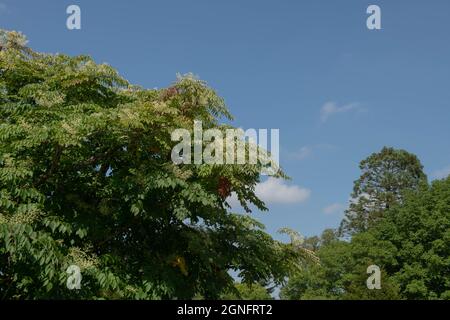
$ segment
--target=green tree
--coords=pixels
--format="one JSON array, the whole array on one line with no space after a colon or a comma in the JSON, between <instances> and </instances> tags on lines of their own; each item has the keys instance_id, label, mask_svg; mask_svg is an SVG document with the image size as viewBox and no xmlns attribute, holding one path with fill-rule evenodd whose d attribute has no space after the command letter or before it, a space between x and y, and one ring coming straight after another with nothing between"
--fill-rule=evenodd
<instances>
[{"instance_id":1,"label":"green tree","mask_svg":"<svg viewBox=\"0 0 450 320\"><path fill-rule=\"evenodd\" d=\"M395 260L385 265L387 271L399 285L401 294L408 299L450 299L450 177L444 180L435 181L424 190L408 192L405 196L403 204L390 209L389 215L372 233L378 241L389 242L396 250Z\"/></svg>"},{"instance_id":2,"label":"green tree","mask_svg":"<svg viewBox=\"0 0 450 320\"><path fill-rule=\"evenodd\" d=\"M335 240L320 246L316 253L320 260L320 264L306 266L304 270L292 276L282 290L282 297L286 299L450 299L450 177L445 180L435 181L429 186L423 186L419 189L405 192L401 202L396 204L389 209L384 219L367 231L356 234L349 241ZM367 276L366 271L369 265L378 265L381 270L381 290L369 290L366 285Z\"/></svg>"},{"instance_id":3,"label":"green tree","mask_svg":"<svg viewBox=\"0 0 450 320\"><path fill-rule=\"evenodd\" d=\"M427 179L423 171L423 167L418 158L414 155L404 150L397 150L393 148L384 147L380 152L374 153L360 163L360 168L362 173L359 179L354 182L354 186L349 207L341 224L340 229L340 235L352 235L361 232L366 231L380 220L388 209L402 201L403 193L408 190L417 190L422 184L426 183Z\"/></svg>"},{"instance_id":4,"label":"green tree","mask_svg":"<svg viewBox=\"0 0 450 320\"><path fill-rule=\"evenodd\" d=\"M271 300L273 299L268 289L260 284L256 283L252 284L236 283L234 288L222 296L221 299L226 300Z\"/></svg>"},{"instance_id":5,"label":"green tree","mask_svg":"<svg viewBox=\"0 0 450 320\"><path fill-rule=\"evenodd\" d=\"M286 286L282 287L281 295L282 299L299 300L345 300L396 299L400 298L398 287L396 283L391 279L382 268L382 290L368 290L366 283L368 276L366 267L377 263L382 267L384 262L393 258L395 250L392 245L381 244L373 245L377 241L370 235L363 233L356 236L349 242L336 239L325 243L318 248L317 255L320 260L320 264L313 265L309 264L300 272L291 277Z\"/></svg>"},{"instance_id":6,"label":"green tree","mask_svg":"<svg viewBox=\"0 0 450 320\"><path fill-rule=\"evenodd\" d=\"M338 239L338 235L336 230L332 229L326 229L322 232L321 236L314 236L305 238L304 243L303 241L302 247L303 247L310 250L314 252L317 252L320 248L321 247L329 244L337 240Z\"/></svg>"},{"instance_id":7,"label":"green tree","mask_svg":"<svg viewBox=\"0 0 450 320\"><path fill-rule=\"evenodd\" d=\"M8 299L59 298L124 298L131 299L216 297L233 287L234 281L228 272L234 269L245 283L266 282L282 283L287 273L303 257L294 246L273 240L264 230L264 226L248 216L230 213L226 198L234 191L245 208L251 203L262 210L267 209L254 193L263 164L238 166L228 165L175 165L171 160L171 132L179 127L193 131L193 120L202 120L204 128L228 128L219 123L221 117L231 118L222 99L202 81L189 76L181 77L168 89L150 90L131 85L110 66L96 64L90 57L42 54L34 52L25 46L26 40L20 33L1 31L0 62L0 297ZM81 268L83 278L80 290L68 290L66 268L74 263Z\"/></svg>"}]
</instances>

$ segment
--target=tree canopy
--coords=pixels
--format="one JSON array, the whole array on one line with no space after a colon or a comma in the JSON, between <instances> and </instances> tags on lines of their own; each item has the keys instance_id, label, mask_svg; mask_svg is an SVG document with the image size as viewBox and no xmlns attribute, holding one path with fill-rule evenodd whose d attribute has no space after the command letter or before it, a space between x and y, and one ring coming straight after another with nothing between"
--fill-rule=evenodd
<instances>
[{"instance_id":1,"label":"tree canopy","mask_svg":"<svg viewBox=\"0 0 450 320\"><path fill-rule=\"evenodd\" d=\"M360 178L354 182L354 187L349 208L346 211L345 217L341 224L340 229L340 234L354 234L359 232L366 231L377 222L390 207L402 201L403 193L408 190L417 190L421 184L426 183L426 176L423 171L423 167L418 158L414 155L404 150L397 150L393 148L384 147L380 152L374 153L360 163L360 168L362 172Z\"/></svg>"},{"instance_id":2,"label":"tree canopy","mask_svg":"<svg viewBox=\"0 0 450 320\"><path fill-rule=\"evenodd\" d=\"M228 292L221 296L221 299L226 300L272 300L271 292L264 286L258 283L246 284L240 283L236 283L234 288Z\"/></svg>"},{"instance_id":3,"label":"tree canopy","mask_svg":"<svg viewBox=\"0 0 450 320\"><path fill-rule=\"evenodd\" d=\"M305 244L315 243L315 251L320 260L320 264L311 265L301 272L294 275L282 290L282 298L290 299L450 299L450 177L444 180L435 181L430 185L423 185L417 189L404 192L401 201L386 209L381 219L367 230L353 234L350 240L343 240L338 237L330 238L329 231L323 235L305 240ZM367 269L369 265L378 265L381 270L381 290L369 290L366 285Z\"/></svg>"},{"instance_id":4,"label":"tree canopy","mask_svg":"<svg viewBox=\"0 0 450 320\"><path fill-rule=\"evenodd\" d=\"M245 209L250 203L262 210L266 209L263 202L255 196L255 185L259 182L261 165L175 165L171 160L171 132L178 127L192 130L194 120L201 120L205 128L227 128L219 122L224 118L231 118L222 98L204 82L190 75L180 76L174 84L164 89L146 89L130 84L109 65L96 63L88 56L71 57L63 54L40 54L26 47L25 37L19 33L2 31L0 58L0 297L9 299L64 298L150 299L169 298L191 298L197 295L214 299L235 285L229 270L237 271L244 283L269 282L282 283L286 275L302 258L302 254L294 245L277 242L264 231L264 226L249 216L231 213L227 199L231 192L235 192ZM68 290L66 269L73 264L79 266L82 274L81 290Z\"/></svg>"}]
</instances>

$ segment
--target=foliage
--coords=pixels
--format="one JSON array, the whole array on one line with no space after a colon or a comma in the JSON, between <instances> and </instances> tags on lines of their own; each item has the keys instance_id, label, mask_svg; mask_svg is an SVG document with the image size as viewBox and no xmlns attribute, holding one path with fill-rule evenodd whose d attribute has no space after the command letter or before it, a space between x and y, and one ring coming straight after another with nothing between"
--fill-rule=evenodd
<instances>
[{"instance_id":1,"label":"foliage","mask_svg":"<svg viewBox=\"0 0 450 320\"><path fill-rule=\"evenodd\" d=\"M170 157L172 145L171 132L177 128L186 128L192 132L194 120L201 120L205 129L215 127L226 128L218 123L222 117L231 118L222 99L203 82L189 75L181 77L168 89L150 90L131 85L110 66L96 64L90 57L41 54L25 47L25 38L19 33L2 31L2 41L0 49L0 297L10 299L68 298L144 299L205 297L214 299L233 286L234 280L229 274L230 269L237 271L245 283L266 282L282 283L292 266L301 256L291 244L283 244L272 239L264 230L264 226L248 216L228 212L227 196L234 191L245 208L251 203L262 210L267 209L254 193L262 165L174 165ZM66 269L71 263L80 266L83 275L81 290L68 290Z\"/></svg>"},{"instance_id":2,"label":"foliage","mask_svg":"<svg viewBox=\"0 0 450 320\"><path fill-rule=\"evenodd\" d=\"M256 283L252 284L236 283L234 289L227 293L222 296L221 299L226 300L271 300L273 299L270 294L269 290L260 284Z\"/></svg>"},{"instance_id":3,"label":"foliage","mask_svg":"<svg viewBox=\"0 0 450 320\"><path fill-rule=\"evenodd\" d=\"M431 186L424 187L419 190L410 191L404 194L402 202L390 208L383 220L369 230L354 235L350 241L335 240L318 246L317 255L320 259L320 265L309 265L304 271L293 276L282 290L282 297L286 299L450 299L450 177L445 180L433 182ZM368 290L366 286L367 267L374 264L381 268L381 290Z\"/></svg>"},{"instance_id":4,"label":"foliage","mask_svg":"<svg viewBox=\"0 0 450 320\"><path fill-rule=\"evenodd\" d=\"M400 287L402 295L408 299L450 299L450 177L444 180L435 181L425 190L407 193L403 205L393 208L386 221L373 231L374 236L382 241L387 241L395 247L396 251L395 261L386 265L386 268Z\"/></svg>"}]
</instances>

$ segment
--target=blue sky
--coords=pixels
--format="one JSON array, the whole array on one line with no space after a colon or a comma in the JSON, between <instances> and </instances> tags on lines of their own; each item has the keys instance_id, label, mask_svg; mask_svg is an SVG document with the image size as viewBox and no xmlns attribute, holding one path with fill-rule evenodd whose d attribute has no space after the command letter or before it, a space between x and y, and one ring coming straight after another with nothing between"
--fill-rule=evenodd
<instances>
[{"instance_id":1,"label":"blue sky","mask_svg":"<svg viewBox=\"0 0 450 320\"><path fill-rule=\"evenodd\" d=\"M43 52L92 55L98 63L106 62L118 69L130 82L151 88L169 86L175 79L176 73L192 72L205 80L223 96L235 117L234 125L246 128L280 128L281 164L293 181L285 183L267 182L258 189L268 202L270 213L254 212L272 234L280 227L290 226L305 235L318 234L325 228L338 226L352 189L353 181L359 177L358 162L385 145L405 149L418 155L430 178L443 177L450 172L450 0L418 1L348 0L344 1L252 0L129 1L45 0L36 1L14 0L0 0L0 28L19 30L27 35L33 48ZM82 30L69 31L66 27L66 7L71 4L80 5L82 13ZM379 5L382 12L382 30L370 31L366 28L366 8L371 4Z\"/></svg>"}]
</instances>

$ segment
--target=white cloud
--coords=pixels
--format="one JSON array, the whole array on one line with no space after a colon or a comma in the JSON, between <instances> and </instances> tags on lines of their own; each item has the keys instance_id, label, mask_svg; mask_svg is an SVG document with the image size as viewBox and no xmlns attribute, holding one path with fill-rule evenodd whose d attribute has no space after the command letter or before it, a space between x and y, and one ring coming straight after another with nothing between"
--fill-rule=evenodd
<instances>
[{"instance_id":1,"label":"white cloud","mask_svg":"<svg viewBox=\"0 0 450 320\"><path fill-rule=\"evenodd\" d=\"M345 205L339 203L335 203L328 206L323 209L323 213L328 214L326 215L337 214L342 213L345 208Z\"/></svg>"},{"instance_id":2,"label":"white cloud","mask_svg":"<svg viewBox=\"0 0 450 320\"><path fill-rule=\"evenodd\" d=\"M255 191L256 195L263 201L267 204L272 204L277 203L281 204L300 203L305 201L309 198L311 194L311 190L295 185L287 185L284 180L271 177L269 179L257 185Z\"/></svg>"},{"instance_id":3,"label":"white cloud","mask_svg":"<svg viewBox=\"0 0 450 320\"><path fill-rule=\"evenodd\" d=\"M335 102L326 102L322 107L320 113L320 117L322 122L324 123L332 116L340 113L344 113L352 111L362 111L364 110L360 105L359 103L353 103L342 106L338 106Z\"/></svg>"},{"instance_id":4,"label":"white cloud","mask_svg":"<svg viewBox=\"0 0 450 320\"><path fill-rule=\"evenodd\" d=\"M287 185L284 180L270 177L264 182L257 184L255 191L256 196L266 204L285 204L300 203L308 200L311 194L311 190L295 185ZM233 192L227 199L228 204L231 206L231 211L238 212L242 210L241 205L235 192Z\"/></svg>"},{"instance_id":5,"label":"white cloud","mask_svg":"<svg viewBox=\"0 0 450 320\"><path fill-rule=\"evenodd\" d=\"M436 171L432 174L433 178L438 179L443 179L449 176L450 174L450 165L446 167Z\"/></svg>"},{"instance_id":6,"label":"white cloud","mask_svg":"<svg viewBox=\"0 0 450 320\"><path fill-rule=\"evenodd\" d=\"M330 144L316 144L314 145L310 145L304 146L299 149L295 151L285 151L286 155L286 157L292 160L303 160L309 158L323 152L333 151L339 148L335 146Z\"/></svg>"}]
</instances>

